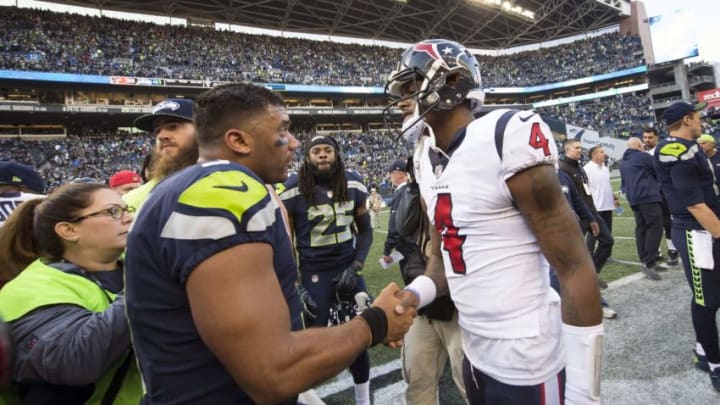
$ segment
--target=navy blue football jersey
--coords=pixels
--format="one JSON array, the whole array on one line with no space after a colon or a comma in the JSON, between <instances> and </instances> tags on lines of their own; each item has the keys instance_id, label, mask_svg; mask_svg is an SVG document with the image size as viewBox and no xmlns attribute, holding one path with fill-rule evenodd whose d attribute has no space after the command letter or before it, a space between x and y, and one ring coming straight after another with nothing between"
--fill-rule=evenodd
<instances>
[{"instance_id":1,"label":"navy blue football jersey","mask_svg":"<svg viewBox=\"0 0 720 405\"><path fill-rule=\"evenodd\" d=\"M657 177L663 192L668 202L668 206L674 222L689 229L703 229L699 224L686 207L705 202L720 218L720 203L713 169L707 158L699 148L696 142L674 137L668 137L657 145L654 156L654 163Z\"/></svg>"},{"instance_id":2,"label":"navy blue football jersey","mask_svg":"<svg viewBox=\"0 0 720 405\"><path fill-rule=\"evenodd\" d=\"M352 226L354 219L354 209L365 206L368 194L359 174L355 172L346 171L346 176L348 183L348 202L333 202L331 191L328 186L321 183L317 184L314 191L315 205L309 206L308 201L299 193L298 178L295 174L285 182L285 189L280 195L292 220L295 234L295 243L299 260L300 271L321 271L334 270L351 264L355 254Z\"/></svg>"},{"instance_id":3,"label":"navy blue football jersey","mask_svg":"<svg viewBox=\"0 0 720 405\"><path fill-rule=\"evenodd\" d=\"M275 271L290 311L293 331L302 328L300 303L295 286L297 275L290 237L280 209L280 203L257 176L241 165L224 161L214 161L189 167L165 179L151 193L136 216L128 238L125 267L127 312L134 344L147 391L145 403L199 403L248 404L253 403L239 387L221 363L203 342L194 324L185 288L189 276L202 261L224 250L243 243L266 243L273 246ZM262 310L263 304L259 301L258 310Z\"/></svg>"}]
</instances>

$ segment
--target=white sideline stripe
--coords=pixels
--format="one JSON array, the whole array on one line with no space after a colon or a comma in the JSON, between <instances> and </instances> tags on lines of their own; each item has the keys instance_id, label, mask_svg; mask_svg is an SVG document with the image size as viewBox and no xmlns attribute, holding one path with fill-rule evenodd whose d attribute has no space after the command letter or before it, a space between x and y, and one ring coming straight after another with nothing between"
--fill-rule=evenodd
<instances>
[{"instance_id":1,"label":"white sideline stripe","mask_svg":"<svg viewBox=\"0 0 720 405\"><path fill-rule=\"evenodd\" d=\"M640 266L642 264L639 262L625 260L613 259L614 262L623 264Z\"/></svg>"},{"instance_id":2,"label":"white sideline stripe","mask_svg":"<svg viewBox=\"0 0 720 405\"><path fill-rule=\"evenodd\" d=\"M619 236L615 236L614 239L627 240L635 240L635 238L633 237L627 237Z\"/></svg>"},{"instance_id":3,"label":"white sideline stripe","mask_svg":"<svg viewBox=\"0 0 720 405\"><path fill-rule=\"evenodd\" d=\"M607 290L611 290L619 287L624 286L638 280L645 278L645 275L642 273L635 273L624 277L620 279L615 280L609 283Z\"/></svg>"},{"instance_id":4,"label":"white sideline stripe","mask_svg":"<svg viewBox=\"0 0 720 405\"><path fill-rule=\"evenodd\" d=\"M373 394L373 403L378 404L392 404L405 405L405 392L407 388L407 384L402 380L377 390Z\"/></svg>"},{"instance_id":5,"label":"white sideline stripe","mask_svg":"<svg viewBox=\"0 0 720 405\"><path fill-rule=\"evenodd\" d=\"M315 392L323 398L336 394L350 388L354 387L354 383L350 374L346 371L341 374L342 378L340 378L335 382L316 387ZM370 379L390 373L401 368L401 359L397 359L385 364L371 368L370 373Z\"/></svg>"},{"instance_id":6,"label":"white sideline stripe","mask_svg":"<svg viewBox=\"0 0 720 405\"><path fill-rule=\"evenodd\" d=\"M334 382L316 387L315 392L323 398L333 395L353 387L354 383L350 374L346 371L344 371L341 378ZM392 372L400 368L401 364L400 358L379 366L372 367L370 371L370 379ZM646 276L642 273L635 273L608 283L608 290L618 288L644 278ZM405 384L401 379L398 383L392 384L381 390L375 394L376 403L391 403L382 401L378 402L378 395L389 396L392 398L397 398L395 394L397 389L404 389ZM641 265L637 262L620 260L614 260L616 262L633 265Z\"/></svg>"}]
</instances>

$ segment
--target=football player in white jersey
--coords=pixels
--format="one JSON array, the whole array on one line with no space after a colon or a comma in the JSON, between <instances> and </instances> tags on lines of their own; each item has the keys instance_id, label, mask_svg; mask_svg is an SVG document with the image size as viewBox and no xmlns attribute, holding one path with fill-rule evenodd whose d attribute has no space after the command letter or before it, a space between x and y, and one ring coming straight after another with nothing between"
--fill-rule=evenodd
<instances>
[{"instance_id":1,"label":"football player in white jersey","mask_svg":"<svg viewBox=\"0 0 720 405\"><path fill-rule=\"evenodd\" d=\"M433 228L432 251L425 275L417 277L404 291L402 304L396 310L401 313L407 308L424 306L438 295L450 293L458 309L465 355L464 376L468 401L472 404L594 404L600 401L599 375L603 330L599 291L595 271L576 220L564 198L556 175L557 151L550 129L538 114L531 111L497 110L476 119L473 112L481 98L474 95L481 86L478 62L463 46L453 41L433 39L413 45L403 53L397 69L389 78L386 91L396 105L406 98L416 99L418 120L425 128L415 147L415 171ZM555 268L561 285L562 299L548 286L548 262Z\"/></svg>"}]
</instances>

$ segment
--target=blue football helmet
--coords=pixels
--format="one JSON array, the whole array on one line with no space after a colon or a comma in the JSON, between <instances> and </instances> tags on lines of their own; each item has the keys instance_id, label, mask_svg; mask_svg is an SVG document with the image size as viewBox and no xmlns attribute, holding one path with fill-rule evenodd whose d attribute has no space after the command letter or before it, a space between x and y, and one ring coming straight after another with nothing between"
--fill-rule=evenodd
<instances>
[{"instance_id":1,"label":"blue football helmet","mask_svg":"<svg viewBox=\"0 0 720 405\"><path fill-rule=\"evenodd\" d=\"M430 39L418 43L406 49L403 53L396 69L390 74L385 89L386 94L393 100L391 106L411 96L418 102L419 112L423 115L433 109L442 110L450 110L470 97L482 104L481 77L478 61L465 47L456 42L444 39ZM412 94L406 94L406 84L414 81L416 85ZM473 109L480 106L473 105Z\"/></svg>"}]
</instances>

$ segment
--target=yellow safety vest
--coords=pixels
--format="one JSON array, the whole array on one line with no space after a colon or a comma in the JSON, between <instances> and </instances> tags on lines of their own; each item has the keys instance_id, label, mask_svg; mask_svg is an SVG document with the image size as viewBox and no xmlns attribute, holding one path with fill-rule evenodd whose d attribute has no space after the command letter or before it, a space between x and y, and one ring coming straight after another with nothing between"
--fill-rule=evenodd
<instances>
[{"instance_id":1,"label":"yellow safety vest","mask_svg":"<svg viewBox=\"0 0 720 405\"><path fill-rule=\"evenodd\" d=\"M41 307L52 305L70 304L79 306L93 312L102 312L109 308L116 295L102 288L92 281L80 275L67 273L47 265L39 259L30 265L15 278L0 289L0 315L7 322L12 322ZM99 381L95 382L95 391L86 404L91 405L100 405L118 369L132 356L121 385L112 405L138 405L143 395L141 378L134 355L128 353L116 361ZM12 390L0 396L0 405L19 404L19 400Z\"/></svg>"}]
</instances>

